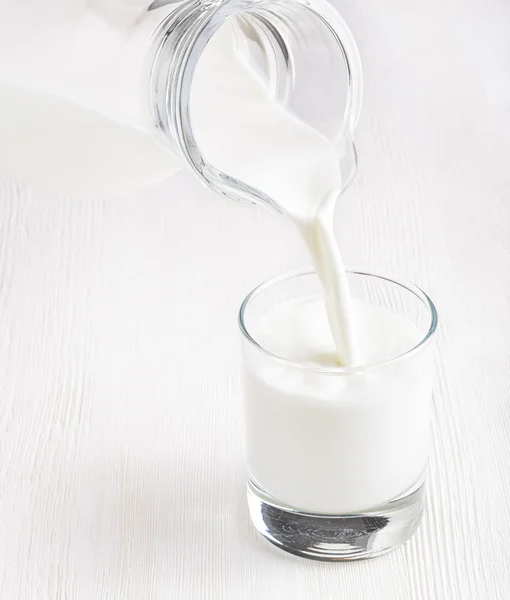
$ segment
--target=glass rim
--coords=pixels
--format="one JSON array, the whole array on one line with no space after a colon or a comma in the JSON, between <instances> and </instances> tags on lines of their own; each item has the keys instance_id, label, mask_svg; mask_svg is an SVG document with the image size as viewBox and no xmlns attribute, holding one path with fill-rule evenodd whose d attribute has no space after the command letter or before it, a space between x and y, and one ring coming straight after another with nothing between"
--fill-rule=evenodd
<instances>
[{"instance_id":1,"label":"glass rim","mask_svg":"<svg viewBox=\"0 0 510 600\"><path fill-rule=\"evenodd\" d=\"M238 325L245 339L263 353L279 362L291 367L298 369L326 375L352 375L361 374L408 359L417 354L430 344L438 326L438 314L435 306L429 295L412 282L396 277L377 272L358 269L348 269L347 273L351 275L358 275L377 278L399 286L414 294L428 309L430 316L430 324L426 333L418 343L404 352L394 357L365 365L349 367L334 367L318 366L294 361L275 354L262 346L251 336L245 323L245 313L252 301L259 295L273 286L288 280L307 275L319 275L312 269L301 269L273 277L263 282L253 289L244 299L238 312Z\"/></svg>"}]
</instances>

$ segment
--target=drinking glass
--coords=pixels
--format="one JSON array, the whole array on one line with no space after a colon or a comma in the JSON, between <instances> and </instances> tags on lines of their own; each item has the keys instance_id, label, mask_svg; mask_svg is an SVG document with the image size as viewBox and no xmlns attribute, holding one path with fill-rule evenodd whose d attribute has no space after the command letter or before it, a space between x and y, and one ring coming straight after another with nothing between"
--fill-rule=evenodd
<instances>
[{"instance_id":1,"label":"drinking glass","mask_svg":"<svg viewBox=\"0 0 510 600\"><path fill-rule=\"evenodd\" d=\"M429 296L412 283L370 272L352 271L348 275L352 295L356 299L383 307L410 320L420 335L403 353L375 363L352 367L321 366L290 361L273 353L257 338L257 324L260 318L280 302L322 295L322 288L317 273L304 271L274 278L260 285L247 296L240 309L239 320L243 343L243 377L249 512L254 526L270 542L293 554L321 560L338 560L367 558L392 550L409 539L416 531L422 518L432 396L434 352L433 340L437 325L437 312ZM386 336L398 335L398 331L389 329Z\"/></svg>"}]
</instances>

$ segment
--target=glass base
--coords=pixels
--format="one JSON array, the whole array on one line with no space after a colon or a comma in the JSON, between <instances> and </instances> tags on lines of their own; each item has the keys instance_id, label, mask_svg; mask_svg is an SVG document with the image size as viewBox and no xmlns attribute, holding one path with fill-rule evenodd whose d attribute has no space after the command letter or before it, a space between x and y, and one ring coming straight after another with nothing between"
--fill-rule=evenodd
<instances>
[{"instance_id":1,"label":"glass base","mask_svg":"<svg viewBox=\"0 0 510 600\"><path fill-rule=\"evenodd\" d=\"M385 504L359 514L329 515L308 514L280 505L250 479L247 486L248 504L251 520L256 529L275 546L295 555L317 560L334 561L364 559L374 557L390 551L405 543L416 531L420 523L424 508L424 486L422 480L399 497Z\"/></svg>"}]
</instances>

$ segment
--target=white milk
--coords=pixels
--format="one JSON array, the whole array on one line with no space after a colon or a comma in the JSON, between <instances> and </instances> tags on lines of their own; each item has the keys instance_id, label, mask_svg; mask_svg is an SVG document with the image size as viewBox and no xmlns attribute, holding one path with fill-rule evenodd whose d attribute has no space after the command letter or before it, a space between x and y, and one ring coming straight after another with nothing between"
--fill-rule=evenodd
<instances>
[{"instance_id":1,"label":"white milk","mask_svg":"<svg viewBox=\"0 0 510 600\"><path fill-rule=\"evenodd\" d=\"M333 213L342 179L334 146L319 133L296 119L270 99L255 74L237 60L227 26L209 43L198 65L191 99L192 123L198 144L206 158L219 169L265 192L283 208L287 217L298 227L325 290L325 302L319 299L283 304L268 312L255 329L255 340L274 354L297 362L331 366L367 364L398 356L418 344L421 335L410 321L382 308L360 303L352 304L346 276L333 231ZM289 366L247 360L245 379L247 454L251 476L266 493L294 508L321 513L346 513L373 507L394 498L416 483L424 469L426 458L430 390L423 383L423 374L407 361L398 362L371 375L326 378ZM214 88L207 87L207 76L215 81Z\"/></svg>"},{"instance_id":2,"label":"white milk","mask_svg":"<svg viewBox=\"0 0 510 600\"><path fill-rule=\"evenodd\" d=\"M247 458L251 477L266 493L290 507L313 513L337 514L358 512L378 506L402 494L419 480L426 466L431 391L429 372L423 361L398 361L367 375L326 376L273 361L263 356L250 356L245 365L244 384ZM322 298L313 297L281 303L265 314L250 332L257 342L274 354L301 364L330 367L336 365L336 353ZM417 344L422 337L416 327L407 319L382 307L355 301L353 306L360 346L370 364L401 355Z\"/></svg>"},{"instance_id":3,"label":"white milk","mask_svg":"<svg viewBox=\"0 0 510 600\"><path fill-rule=\"evenodd\" d=\"M342 181L338 157L332 144L314 129L297 120L269 97L256 75L239 61L236 55L230 27L226 25L208 44L197 66L191 97L191 115L195 136L203 154L215 167L261 190L276 201L298 228L309 250L316 269L325 288L329 318L336 344L339 363L346 365L360 364L362 360L356 341L354 322L350 315L350 296L344 269L333 231L333 211Z\"/></svg>"}]
</instances>

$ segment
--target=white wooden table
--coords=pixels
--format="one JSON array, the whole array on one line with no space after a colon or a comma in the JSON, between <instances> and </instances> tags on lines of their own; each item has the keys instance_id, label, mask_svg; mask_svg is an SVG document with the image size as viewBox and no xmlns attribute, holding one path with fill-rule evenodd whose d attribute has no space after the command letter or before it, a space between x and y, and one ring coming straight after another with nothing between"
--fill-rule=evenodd
<instances>
[{"instance_id":1,"label":"white wooden table","mask_svg":"<svg viewBox=\"0 0 510 600\"><path fill-rule=\"evenodd\" d=\"M427 514L419 533L404 547L379 559L349 565L309 562L279 552L257 537L250 525L245 504L236 310L244 294L262 279L308 262L295 233L278 217L259 209L242 209L212 196L186 175L123 199L87 201L50 197L5 180L0 187L0 596L1 600L180 600L193 599L272 600L507 600L510 593L510 12L507 0L410 2L366 0L344 6L344 13L358 40L365 64L366 99L358 137L361 162L360 174L338 212L338 234L348 264L376 268L411 278L431 293L440 312L439 354Z\"/></svg>"}]
</instances>

